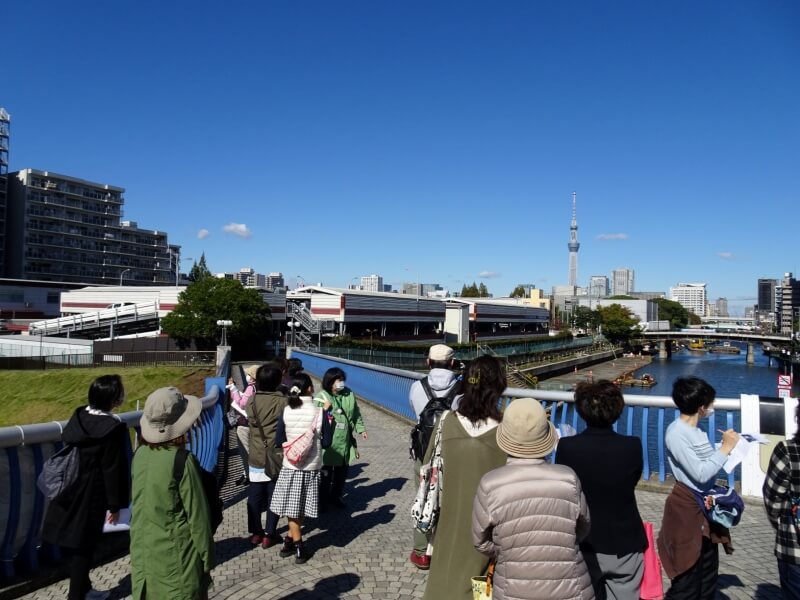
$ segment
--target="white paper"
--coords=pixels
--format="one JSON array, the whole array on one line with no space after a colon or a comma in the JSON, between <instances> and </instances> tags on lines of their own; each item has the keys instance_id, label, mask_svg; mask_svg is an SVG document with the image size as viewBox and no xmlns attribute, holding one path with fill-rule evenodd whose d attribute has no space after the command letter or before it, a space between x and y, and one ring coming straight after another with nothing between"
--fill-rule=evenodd
<instances>
[{"instance_id":1,"label":"white paper","mask_svg":"<svg viewBox=\"0 0 800 600\"><path fill-rule=\"evenodd\" d=\"M119 517L116 524L112 524L108 523L107 519L110 514L108 511L106 514L106 521L104 524L103 533L110 533L122 531L127 531L130 529L131 515L131 508L124 508L119 511Z\"/></svg>"},{"instance_id":2,"label":"white paper","mask_svg":"<svg viewBox=\"0 0 800 600\"><path fill-rule=\"evenodd\" d=\"M731 473L744 459L746 457L752 446L757 446L759 442L755 441L751 442L744 436L740 436L739 441L729 455L727 460L723 466L726 473Z\"/></svg>"},{"instance_id":3,"label":"white paper","mask_svg":"<svg viewBox=\"0 0 800 600\"><path fill-rule=\"evenodd\" d=\"M766 437L759 433L741 433L740 436L744 438L749 442L756 442L760 444L767 444L770 442Z\"/></svg>"}]
</instances>

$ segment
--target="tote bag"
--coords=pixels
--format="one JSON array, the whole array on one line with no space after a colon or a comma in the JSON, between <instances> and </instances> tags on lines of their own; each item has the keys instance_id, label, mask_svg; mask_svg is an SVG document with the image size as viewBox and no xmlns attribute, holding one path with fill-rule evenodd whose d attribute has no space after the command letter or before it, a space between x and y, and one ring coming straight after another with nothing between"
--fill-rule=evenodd
<instances>
[{"instance_id":1,"label":"tote bag","mask_svg":"<svg viewBox=\"0 0 800 600\"><path fill-rule=\"evenodd\" d=\"M643 522L648 544L643 556L644 568L644 572L640 589L640 598L643 600L661 600L664 596L661 564L656 551L656 547L654 539L653 524L647 521Z\"/></svg>"}]
</instances>

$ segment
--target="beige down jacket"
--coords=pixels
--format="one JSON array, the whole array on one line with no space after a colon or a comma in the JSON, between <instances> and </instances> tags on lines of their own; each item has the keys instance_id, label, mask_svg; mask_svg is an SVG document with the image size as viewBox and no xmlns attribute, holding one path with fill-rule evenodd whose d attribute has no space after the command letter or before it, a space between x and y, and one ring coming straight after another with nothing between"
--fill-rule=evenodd
<instances>
[{"instance_id":1,"label":"beige down jacket","mask_svg":"<svg viewBox=\"0 0 800 600\"><path fill-rule=\"evenodd\" d=\"M589 511L577 476L571 468L561 465L553 465L539 459L522 459L509 457L506 465L488 472L481 480L473 505L472 535L476 550L496 558L494 600L589 600L595 597L587 567L577 544L588 534L590 524Z\"/></svg>"}]
</instances>

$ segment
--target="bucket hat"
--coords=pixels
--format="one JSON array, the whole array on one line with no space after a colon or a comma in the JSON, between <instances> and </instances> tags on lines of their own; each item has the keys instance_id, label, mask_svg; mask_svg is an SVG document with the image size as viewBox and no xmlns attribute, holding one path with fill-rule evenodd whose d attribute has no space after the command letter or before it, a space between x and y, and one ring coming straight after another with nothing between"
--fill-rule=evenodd
<instances>
[{"instance_id":1,"label":"bucket hat","mask_svg":"<svg viewBox=\"0 0 800 600\"><path fill-rule=\"evenodd\" d=\"M244 368L244 373L254 381L256 380L256 375L260 365L256 364L251 364Z\"/></svg>"},{"instance_id":2,"label":"bucket hat","mask_svg":"<svg viewBox=\"0 0 800 600\"><path fill-rule=\"evenodd\" d=\"M186 433L198 418L203 406L196 396L184 395L176 387L166 387L157 389L148 396L140 422L141 432L144 439L151 443L162 443L179 437Z\"/></svg>"},{"instance_id":3,"label":"bucket hat","mask_svg":"<svg viewBox=\"0 0 800 600\"><path fill-rule=\"evenodd\" d=\"M549 454L554 449L558 439L555 429L548 419L546 412L538 400L531 398L520 398L512 401L505 410L500 424L497 428L496 439L499 447L510 456L521 458L542 458Z\"/></svg>"},{"instance_id":4,"label":"bucket hat","mask_svg":"<svg viewBox=\"0 0 800 600\"><path fill-rule=\"evenodd\" d=\"M443 361L441 362L452 360L454 356L454 350L445 344L436 344L430 347L428 358L433 361Z\"/></svg>"}]
</instances>

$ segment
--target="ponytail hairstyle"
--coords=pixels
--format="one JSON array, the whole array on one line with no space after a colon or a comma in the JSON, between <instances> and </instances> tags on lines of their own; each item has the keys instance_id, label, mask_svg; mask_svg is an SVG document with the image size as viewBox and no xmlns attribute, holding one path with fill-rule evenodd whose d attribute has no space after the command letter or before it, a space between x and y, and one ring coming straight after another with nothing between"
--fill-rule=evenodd
<instances>
[{"instance_id":1,"label":"ponytail hairstyle","mask_svg":"<svg viewBox=\"0 0 800 600\"><path fill-rule=\"evenodd\" d=\"M300 372L295 375L292 381L292 385L289 390L288 401L289 407L293 409L299 408L302 404L301 396L307 395L307 392L312 388L313 384L311 378L305 373Z\"/></svg>"}]
</instances>

